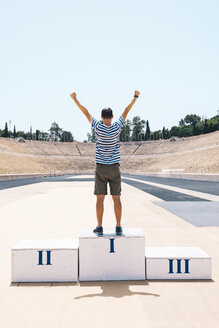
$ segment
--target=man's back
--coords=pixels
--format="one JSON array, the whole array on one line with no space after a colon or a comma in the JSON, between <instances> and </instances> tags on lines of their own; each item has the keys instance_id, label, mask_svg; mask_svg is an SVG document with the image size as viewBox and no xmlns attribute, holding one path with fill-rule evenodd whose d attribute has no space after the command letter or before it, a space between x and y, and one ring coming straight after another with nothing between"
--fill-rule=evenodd
<instances>
[{"instance_id":1,"label":"man's back","mask_svg":"<svg viewBox=\"0 0 219 328\"><path fill-rule=\"evenodd\" d=\"M111 164L118 163L120 162L119 139L120 133L124 125L124 120L122 116L118 120L109 126L106 125L101 122L99 122L94 118L92 118L91 123L92 129L93 129L95 133L96 145L96 155L95 159L96 163L105 164Z\"/></svg>"}]
</instances>

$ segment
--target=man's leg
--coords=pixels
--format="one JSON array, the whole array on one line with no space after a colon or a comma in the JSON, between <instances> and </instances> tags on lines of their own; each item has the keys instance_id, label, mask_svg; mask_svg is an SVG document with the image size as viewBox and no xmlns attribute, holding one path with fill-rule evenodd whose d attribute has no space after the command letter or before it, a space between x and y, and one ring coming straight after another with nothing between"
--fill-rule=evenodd
<instances>
[{"instance_id":1,"label":"man's leg","mask_svg":"<svg viewBox=\"0 0 219 328\"><path fill-rule=\"evenodd\" d=\"M104 208L104 201L105 195L97 195L96 208L96 212L98 227L102 227L102 223Z\"/></svg>"},{"instance_id":2,"label":"man's leg","mask_svg":"<svg viewBox=\"0 0 219 328\"><path fill-rule=\"evenodd\" d=\"M120 195L112 195L112 196L114 203L114 210L116 218L116 225L117 227L121 227L121 220L122 210L122 206L120 198Z\"/></svg>"}]
</instances>

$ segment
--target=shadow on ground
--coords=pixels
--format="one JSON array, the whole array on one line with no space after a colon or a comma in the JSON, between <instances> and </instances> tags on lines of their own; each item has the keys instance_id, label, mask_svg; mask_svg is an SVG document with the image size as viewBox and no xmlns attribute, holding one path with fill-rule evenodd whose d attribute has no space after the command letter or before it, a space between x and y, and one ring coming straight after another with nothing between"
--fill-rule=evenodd
<instances>
[{"instance_id":1,"label":"shadow on ground","mask_svg":"<svg viewBox=\"0 0 219 328\"><path fill-rule=\"evenodd\" d=\"M102 291L99 293L87 294L75 297L74 299L79 299L97 297L108 297L121 298L127 296L139 295L144 296L149 296L160 297L160 295L158 294L143 292L131 291L129 287L132 286L148 286L148 282L144 281L137 282L135 281L116 281L110 282L112 281L109 281L105 282L80 282L80 287L100 287Z\"/></svg>"}]
</instances>

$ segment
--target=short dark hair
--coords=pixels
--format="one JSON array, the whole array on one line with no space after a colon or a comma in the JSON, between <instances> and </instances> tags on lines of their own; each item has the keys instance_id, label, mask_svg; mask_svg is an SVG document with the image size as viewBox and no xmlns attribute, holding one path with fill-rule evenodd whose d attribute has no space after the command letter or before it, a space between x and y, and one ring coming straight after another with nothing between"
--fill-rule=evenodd
<instances>
[{"instance_id":1,"label":"short dark hair","mask_svg":"<svg viewBox=\"0 0 219 328\"><path fill-rule=\"evenodd\" d=\"M101 113L101 116L104 118L112 118L113 116L113 112L111 108L104 108Z\"/></svg>"}]
</instances>

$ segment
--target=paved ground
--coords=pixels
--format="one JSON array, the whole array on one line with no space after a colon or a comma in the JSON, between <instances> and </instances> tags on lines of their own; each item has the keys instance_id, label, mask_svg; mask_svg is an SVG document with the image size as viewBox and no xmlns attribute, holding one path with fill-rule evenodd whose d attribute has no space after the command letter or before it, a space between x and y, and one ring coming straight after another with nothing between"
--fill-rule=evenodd
<instances>
[{"instance_id":1,"label":"paved ground","mask_svg":"<svg viewBox=\"0 0 219 328\"><path fill-rule=\"evenodd\" d=\"M150 177L135 175L126 175L126 178L123 178L123 182L130 184L132 186L157 197L166 202L155 201L156 204L175 214L179 217L197 226L219 226L219 182L214 182L185 180L168 178Z\"/></svg>"},{"instance_id":2,"label":"paved ground","mask_svg":"<svg viewBox=\"0 0 219 328\"><path fill-rule=\"evenodd\" d=\"M200 181L195 180L179 179L173 178L155 177L151 176L133 175L129 175L125 174L124 176L144 181L152 182L171 186L188 189L188 190L192 190L196 191L205 192L210 194L217 195L219 196L219 184L218 182Z\"/></svg>"},{"instance_id":3,"label":"paved ground","mask_svg":"<svg viewBox=\"0 0 219 328\"><path fill-rule=\"evenodd\" d=\"M194 202L155 202L155 203L169 211L175 214L179 217L193 224L193 225L201 227L202 226L219 226L219 202L198 202L192 201Z\"/></svg>"},{"instance_id":4,"label":"paved ground","mask_svg":"<svg viewBox=\"0 0 219 328\"><path fill-rule=\"evenodd\" d=\"M9 189L9 188L13 188L21 186L29 185L42 182L47 181L48 178L27 178L29 179L24 179L6 180L1 180L0 183L0 190Z\"/></svg>"},{"instance_id":5,"label":"paved ground","mask_svg":"<svg viewBox=\"0 0 219 328\"><path fill-rule=\"evenodd\" d=\"M204 199L197 197L191 196L184 193L182 193L175 191L169 190L164 187L159 187L143 182L145 183L134 180L128 179L123 178L123 182L127 183L145 192L155 196L165 201L204 201Z\"/></svg>"},{"instance_id":6,"label":"paved ground","mask_svg":"<svg viewBox=\"0 0 219 328\"><path fill-rule=\"evenodd\" d=\"M37 183L46 182L64 181L63 180L64 178L67 183L68 179L68 176L65 176L65 178L62 177L64 176L60 176L56 177L42 177L36 178L38 177L32 178L19 179L5 180L0 180L0 190L2 190L12 188L29 185ZM83 178L80 178L80 181L83 180ZM94 178L90 178L91 182L93 179ZM71 182L73 181L71 180L70 180ZM73 176L75 175L70 175Z\"/></svg>"},{"instance_id":7,"label":"paved ground","mask_svg":"<svg viewBox=\"0 0 219 328\"><path fill-rule=\"evenodd\" d=\"M46 283L36 284L30 283L10 284L10 249L19 241L25 239L64 238L77 238L81 230L94 227L96 223L95 216L95 197L93 193L93 176L70 176L37 180L32 184L20 181L16 187L14 181L10 182L10 186L0 190L0 256L1 260L0 273L0 326L6 328L25 328L30 326L34 328L83 327L137 327L160 328L168 327L211 328L218 328L219 318L219 305L218 301L219 289L219 226L197 227L155 203L169 204L158 196L165 192L172 190L171 197L181 197L185 195L190 196L189 204L212 204L219 201L218 193L210 193L208 188L196 190L189 188L170 185L165 185L159 181L144 181L149 185L158 188L159 193L149 193L138 188L129 183L122 183L123 221L123 227L137 227L142 229L145 235L146 246L198 246L211 256L213 261L213 281L149 281L135 282L131 281L123 282L59 283ZM111 197L107 195L105 203L104 228L114 227L115 223ZM174 196L174 191L182 195ZM194 198L202 199L196 202ZM185 204L181 199L180 204Z\"/></svg>"}]
</instances>

